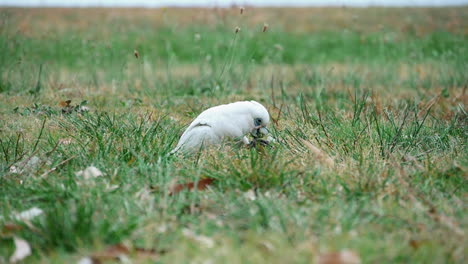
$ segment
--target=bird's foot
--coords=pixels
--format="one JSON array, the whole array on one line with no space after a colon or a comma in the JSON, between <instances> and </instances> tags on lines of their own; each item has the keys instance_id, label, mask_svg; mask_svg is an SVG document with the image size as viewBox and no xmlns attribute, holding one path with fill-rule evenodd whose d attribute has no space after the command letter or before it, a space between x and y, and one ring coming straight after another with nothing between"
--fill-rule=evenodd
<instances>
[{"instance_id":1,"label":"bird's foot","mask_svg":"<svg viewBox=\"0 0 468 264\"><path fill-rule=\"evenodd\" d=\"M254 138L248 145L249 148L256 148L261 147L270 146L270 142L267 140L259 138Z\"/></svg>"}]
</instances>

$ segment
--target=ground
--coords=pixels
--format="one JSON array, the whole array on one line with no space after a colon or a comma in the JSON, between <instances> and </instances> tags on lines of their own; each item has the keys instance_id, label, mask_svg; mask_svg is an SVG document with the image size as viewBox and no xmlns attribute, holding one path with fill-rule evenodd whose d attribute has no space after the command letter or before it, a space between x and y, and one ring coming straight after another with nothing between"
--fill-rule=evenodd
<instances>
[{"instance_id":1,"label":"ground","mask_svg":"<svg viewBox=\"0 0 468 264\"><path fill-rule=\"evenodd\" d=\"M464 263L467 255L467 169L468 8L309 8L245 9L243 13L236 7L226 9L0 9L0 263L6 263L14 250L13 236L27 241L33 251L24 263L72 263L90 255L96 261L115 261L116 255L124 255L134 263L357 263ZM257 100L267 107L272 118L270 130L277 141L266 148L247 148L233 142L193 155L168 155L186 126L199 113L208 107L239 100ZM18 213L36 207L44 213L30 220L17 217ZM207 184L196 190L175 190L200 181ZM90 166L96 167L99 173L78 173Z\"/></svg>"}]
</instances>

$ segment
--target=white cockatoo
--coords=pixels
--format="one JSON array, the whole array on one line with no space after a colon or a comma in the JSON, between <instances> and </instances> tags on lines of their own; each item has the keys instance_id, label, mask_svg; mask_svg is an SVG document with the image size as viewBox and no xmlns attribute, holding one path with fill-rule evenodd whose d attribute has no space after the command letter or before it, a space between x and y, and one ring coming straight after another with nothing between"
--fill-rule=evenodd
<instances>
[{"instance_id":1,"label":"white cockatoo","mask_svg":"<svg viewBox=\"0 0 468 264\"><path fill-rule=\"evenodd\" d=\"M187 152L197 151L201 148L210 145L219 144L225 139L238 139L248 145L250 142L246 135L251 133L258 137L260 133L265 135L269 133L266 127L270 121L269 113L263 105L255 101L240 101L236 102L212 107L204 111L196 118L192 122L182 135L175 149L171 151L171 154L178 151Z\"/></svg>"}]
</instances>

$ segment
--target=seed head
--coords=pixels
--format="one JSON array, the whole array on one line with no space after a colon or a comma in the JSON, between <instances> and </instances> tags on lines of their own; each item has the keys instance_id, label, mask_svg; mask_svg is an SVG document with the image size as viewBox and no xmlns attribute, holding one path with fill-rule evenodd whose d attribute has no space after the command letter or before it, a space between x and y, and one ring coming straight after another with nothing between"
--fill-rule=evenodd
<instances>
[{"instance_id":1,"label":"seed head","mask_svg":"<svg viewBox=\"0 0 468 264\"><path fill-rule=\"evenodd\" d=\"M244 7L240 7L240 14L242 15L245 9Z\"/></svg>"},{"instance_id":2,"label":"seed head","mask_svg":"<svg viewBox=\"0 0 468 264\"><path fill-rule=\"evenodd\" d=\"M235 32L236 34L241 31L240 27L236 27L235 30Z\"/></svg>"},{"instance_id":3,"label":"seed head","mask_svg":"<svg viewBox=\"0 0 468 264\"><path fill-rule=\"evenodd\" d=\"M266 32L268 28L268 24L264 23L263 28L263 30L261 31Z\"/></svg>"},{"instance_id":4,"label":"seed head","mask_svg":"<svg viewBox=\"0 0 468 264\"><path fill-rule=\"evenodd\" d=\"M139 52L136 50L134 50L134 55L138 60L139 56Z\"/></svg>"}]
</instances>

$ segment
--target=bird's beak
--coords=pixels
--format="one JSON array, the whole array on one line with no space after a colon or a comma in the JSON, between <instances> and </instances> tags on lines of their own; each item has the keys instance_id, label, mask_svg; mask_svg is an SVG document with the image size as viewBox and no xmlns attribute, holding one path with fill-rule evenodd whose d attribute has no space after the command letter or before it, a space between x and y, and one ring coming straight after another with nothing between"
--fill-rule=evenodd
<instances>
[{"instance_id":1,"label":"bird's beak","mask_svg":"<svg viewBox=\"0 0 468 264\"><path fill-rule=\"evenodd\" d=\"M270 132L266 129L268 128L262 127L259 129L259 132L265 135L266 135Z\"/></svg>"},{"instance_id":2,"label":"bird's beak","mask_svg":"<svg viewBox=\"0 0 468 264\"><path fill-rule=\"evenodd\" d=\"M260 137L262 133L264 135L270 134L269 133L269 132L266 127L262 126L257 126L253 128L255 129L251 131L253 132L251 132L254 137Z\"/></svg>"}]
</instances>

